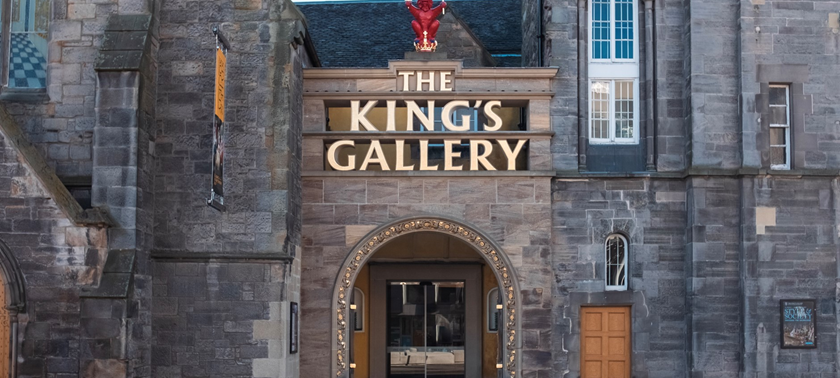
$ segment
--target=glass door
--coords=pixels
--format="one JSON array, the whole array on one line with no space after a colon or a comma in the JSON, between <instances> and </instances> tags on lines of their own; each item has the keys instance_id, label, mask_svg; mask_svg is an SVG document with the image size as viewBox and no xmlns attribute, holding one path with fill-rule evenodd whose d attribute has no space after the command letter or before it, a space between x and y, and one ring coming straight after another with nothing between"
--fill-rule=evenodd
<instances>
[{"instance_id":1,"label":"glass door","mask_svg":"<svg viewBox=\"0 0 840 378\"><path fill-rule=\"evenodd\" d=\"M465 281L388 281L386 294L387 318L386 351L387 377L402 378L465 378L466 313L465 288Z\"/></svg>"},{"instance_id":2,"label":"glass door","mask_svg":"<svg viewBox=\"0 0 840 378\"><path fill-rule=\"evenodd\" d=\"M394 264L386 263L370 265L370 332L369 357L371 378L473 378L482 376L482 321L481 264Z\"/></svg>"}]
</instances>

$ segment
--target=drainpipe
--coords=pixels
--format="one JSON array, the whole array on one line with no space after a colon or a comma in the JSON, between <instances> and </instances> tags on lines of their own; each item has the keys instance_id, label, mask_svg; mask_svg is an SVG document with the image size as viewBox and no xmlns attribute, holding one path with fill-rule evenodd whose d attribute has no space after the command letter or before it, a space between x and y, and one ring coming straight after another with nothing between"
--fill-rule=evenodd
<instances>
[{"instance_id":1,"label":"drainpipe","mask_svg":"<svg viewBox=\"0 0 840 378\"><path fill-rule=\"evenodd\" d=\"M645 0L645 22L650 25L650 35L648 40L650 41L646 47L646 59L648 63L649 80L651 81L651 100L648 109L651 115L650 119L651 121L647 128L646 138L648 139L647 148L646 171L656 171L656 137L658 126L657 101L657 65L656 42L656 28L654 0Z\"/></svg>"},{"instance_id":2,"label":"drainpipe","mask_svg":"<svg viewBox=\"0 0 840 378\"><path fill-rule=\"evenodd\" d=\"M543 19L544 15L543 10L543 0L538 0L538 38L537 42L538 44L537 48L538 56L538 67L543 67L543 61L544 51L543 53L545 39L544 30Z\"/></svg>"}]
</instances>

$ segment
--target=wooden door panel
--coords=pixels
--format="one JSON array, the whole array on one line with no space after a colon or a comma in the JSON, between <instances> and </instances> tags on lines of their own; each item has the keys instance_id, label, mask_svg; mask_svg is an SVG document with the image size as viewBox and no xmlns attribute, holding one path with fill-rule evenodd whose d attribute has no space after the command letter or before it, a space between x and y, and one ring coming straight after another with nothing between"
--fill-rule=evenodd
<instances>
[{"instance_id":1,"label":"wooden door panel","mask_svg":"<svg viewBox=\"0 0 840 378\"><path fill-rule=\"evenodd\" d=\"M603 326L602 318L604 314L596 312L588 312L585 316L585 330L590 331L601 331Z\"/></svg>"},{"instance_id":2,"label":"wooden door panel","mask_svg":"<svg viewBox=\"0 0 840 378\"><path fill-rule=\"evenodd\" d=\"M587 337L584 344L585 346L584 350L586 355L601 356L603 351L602 344L602 337Z\"/></svg>"},{"instance_id":3,"label":"wooden door panel","mask_svg":"<svg viewBox=\"0 0 840 378\"><path fill-rule=\"evenodd\" d=\"M581 378L630 378L631 353L630 334L631 330L630 323L630 307L582 307L581 312Z\"/></svg>"},{"instance_id":4,"label":"wooden door panel","mask_svg":"<svg viewBox=\"0 0 840 378\"><path fill-rule=\"evenodd\" d=\"M609 331L625 331L625 320L626 312L610 312L608 315L609 321L607 329Z\"/></svg>"},{"instance_id":5,"label":"wooden door panel","mask_svg":"<svg viewBox=\"0 0 840 378\"><path fill-rule=\"evenodd\" d=\"M601 361L590 361L585 364L584 376L588 378L602 378L601 370L602 366Z\"/></svg>"},{"instance_id":6,"label":"wooden door panel","mask_svg":"<svg viewBox=\"0 0 840 378\"><path fill-rule=\"evenodd\" d=\"M622 356L626 354L625 343L626 345L626 337L608 337L608 355L612 357L613 356Z\"/></svg>"},{"instance_id":7,"label":"wooden door panel","mask_svg":"<svg viewBox=\"0 0 840 378\"><path fill-rule=\"evenodd\" d=\"M608 378L620 377L624 377L627 375L624 375L626 370L625 361L609 361L608 364L609 369L608 372Z\"/></svg>"}]
</instances>

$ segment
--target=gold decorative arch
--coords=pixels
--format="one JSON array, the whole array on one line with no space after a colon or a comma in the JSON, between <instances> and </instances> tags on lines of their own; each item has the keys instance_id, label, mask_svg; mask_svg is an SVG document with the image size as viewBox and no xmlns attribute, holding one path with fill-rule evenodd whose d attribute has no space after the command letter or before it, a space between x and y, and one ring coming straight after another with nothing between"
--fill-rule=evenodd
<instances>
[{"instance_id":1,"label":"gold decorative arch","mask_svg":"<svg viewBox=\"0 0 840 378\"><path fill-rule=\"evenodd\" d=\"M505 346L505 355L504 364L507 377L516 377L518 369L517 362L517 351L519 347L519 340L516 336L519 325L519 318L517 314L519 292L518 285L511 263L496 243L473 227L464 222L435 216L407 218L382 226L368 234L354 247L353 252L345 260L339 272L334 293L334 339L333 348L335 377L346 376L348 363L348 343L349 337L347 323L349 316L348 300L359 270L382 245L396 237L416 232L438 232L459 238L473 247L486 261L493 270L504 294Z\"/></svg>"}]
</instances>

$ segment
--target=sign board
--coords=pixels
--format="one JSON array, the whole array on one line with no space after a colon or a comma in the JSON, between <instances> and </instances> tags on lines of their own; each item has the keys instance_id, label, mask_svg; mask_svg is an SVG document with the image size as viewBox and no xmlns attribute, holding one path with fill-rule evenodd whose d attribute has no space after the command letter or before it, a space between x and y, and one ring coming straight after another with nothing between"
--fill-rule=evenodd
<instances>
[{"instance_id":1,"label":"sign board","mask_svg":"<svg viewBox=\"0 0 840 378\"><path fill-rule=\"evenodd\" d=\"M408 94L423 94L423 97L411 96L401 99L384 100L380 99L349 100L349 138L335 140L326 147L327 163L330 169L336 171L366 171L370 165L377 165L381 171L476 171L517 170L517 161L520 156L527 156L529 137L520 129L512 129L502 116L503 106L500 100L477 95L473 98L455 93L454 71L397 71L397 88ZM442 156L435 163L431 163L433 151ZM404 120L406 130L398 130L396 126ZM378 117L373 115L375 109L385 110ZM410 158L415 150L418 155L416 159Z\"/></svg>"},{"instance_id":2,"label":"sign board","mask_svg":"<svg viewBox=\"0 0 840 378\"><path fill-rule=\"evenodd\" d=\"M816 300L780 300L781 316L781 348L817 348L816 335L817 330L816 325Z\"/></svg>"},{"instance_id":3,"label":"sign board","mask_svg":"<svg viewBox=\"0 0 840 378\"><path fill-rule=\"evenodd\" d=\"M225 109L225 89L227 68L226 65L226 56L228 49L228 45L217 28L213 30L216 37L216 65L215 74L214 97L213 133L212 156L212 168L211 191L210 199L208 201L209 205L222 211L225 211L224 198L224 158L225 154L224 133Z\"/></svg>"}]
</instances>

